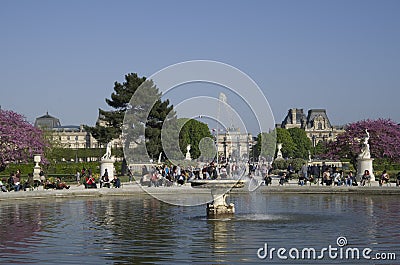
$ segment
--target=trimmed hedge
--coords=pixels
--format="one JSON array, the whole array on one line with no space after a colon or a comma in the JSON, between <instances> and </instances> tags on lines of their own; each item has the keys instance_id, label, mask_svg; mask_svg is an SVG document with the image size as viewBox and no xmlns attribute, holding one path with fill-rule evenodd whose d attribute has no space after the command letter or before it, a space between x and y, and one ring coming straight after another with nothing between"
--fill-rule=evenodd
<instances>
[{"instance_id":1,"label":"trimmed hedge","mask_svg":"<svg viewBox=\"0 0 400 265\"><path fill-rule=\"evenodd\" d=\"M81 163L65 162L59 162L61 163L52 164L48 166L42 166L43 170L46 175L56 175L60 174L65 175L75 175L77 171L81 171L83 167L87 169L90 168L94 174L100 174L100 162L85 162ZM5 170L0 173L3 176L9 176L13 172L15 173L17 169L20 169L22 176L26 175L29 173L33 173L33 169L34 165L30 163L28 164L9 164ZM122 174L121 173L121 168L122 162L115 162L114 165L118 175Z\"/></svg>"}]
</instances>

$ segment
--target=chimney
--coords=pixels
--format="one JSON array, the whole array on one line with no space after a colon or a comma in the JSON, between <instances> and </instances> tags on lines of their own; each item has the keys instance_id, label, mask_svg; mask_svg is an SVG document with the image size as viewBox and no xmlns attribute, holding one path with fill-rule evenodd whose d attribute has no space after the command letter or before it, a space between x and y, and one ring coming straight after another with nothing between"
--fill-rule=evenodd
<instances>
[{"instance_id":1,"label":"chimney","mask_svg":"<svg viewBox=\"0 0 400 265\"><path fill-rule=\"evenodd\" d=\"M291 110L292 120L292 124L296 124L296 115L297 109L296 108L292 108Z\"/></svg>"}]
</instances>

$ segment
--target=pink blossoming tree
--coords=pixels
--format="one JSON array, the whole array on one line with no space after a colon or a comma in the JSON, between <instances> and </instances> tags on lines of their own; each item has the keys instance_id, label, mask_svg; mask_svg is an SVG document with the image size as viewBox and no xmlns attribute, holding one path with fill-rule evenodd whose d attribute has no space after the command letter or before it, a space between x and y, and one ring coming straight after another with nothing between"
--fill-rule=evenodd
<instances>
[{"instance_id":1,"label":"pink blossoming tree","mask_svg":"<svg viewBox=\"0 0 400 265\"><path fill-rule=\"evenodd\" d=\"M350 158L352 164L356 165L357 158L361 151L362 140L367 136L365 130L367 129L370 135L369 144L370 146L371 158L386 159L392 162L400 162L400 126L389 119L379 119L377 120L364 120L349 124L344 133L338 135L336 141L328 143L326 157L335 159L344 158Z\"/></svg>"},{"instance_id":2,"label":"pink blossoming tree","mask_svg":"<svg viewBox=\"0 0 400 265\"><path fill-rule=\"evenodd\" d=\"M42 131L27 122L23 116L12 111L4 110L0 110L0 171L4 170L9 163L19 163L33 161L33 154L43 154L46 146Z\"/></svg>"}]
</instances>

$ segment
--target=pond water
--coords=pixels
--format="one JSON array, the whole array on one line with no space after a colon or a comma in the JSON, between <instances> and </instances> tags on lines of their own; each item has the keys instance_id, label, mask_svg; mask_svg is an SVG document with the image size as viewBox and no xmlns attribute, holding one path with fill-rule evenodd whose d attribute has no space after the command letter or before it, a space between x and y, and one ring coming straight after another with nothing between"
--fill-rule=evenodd
<instances>
[{"instance_id":1,"label":"pond water","mask_svg":"<svg viewBox=\"0 0 400 265\"><path fill-rule=\"evenodd\" d=\"M236 213L234 217L217 220L207 219L204 206L186 207L169 205L147 196L77 199L63 199L0 202L0 264L199 264L358 264L400 264L400 213L398 209L399 196L336 195L264 194L253 193L244 195L232 195L229 200L235 203ZM367 257L374 258L378 253L391 260L366 260L361 253L366 247L372 250ZM337 248L337 257L329 256L327 252L321 257L320 251L330 245ZM348 259L343 253L350 247L359 249L361 258L357 259L349 254ZM315 259L300 255L305 248L314 248L317 253ZM266 257L264 249L267 245L267 254L273 248L287 250L278 257L276 251ZM298 249L300 259L296 259L294 248ZM347 241L347 245L339 243L338 239Z\"/></svg>"}]
</instances>

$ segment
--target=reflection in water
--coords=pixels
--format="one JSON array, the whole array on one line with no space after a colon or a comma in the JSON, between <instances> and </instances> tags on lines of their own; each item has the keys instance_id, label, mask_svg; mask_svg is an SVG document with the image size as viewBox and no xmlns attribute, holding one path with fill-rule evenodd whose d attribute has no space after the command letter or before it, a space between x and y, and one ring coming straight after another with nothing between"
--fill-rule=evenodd
<instances>
[{"instance_id":1,"label":"reflection in water","mask_svg":"<svg viewBox=\"0 0 400 265\"><path fill-rule=\"evenodd\" d=\"M320 195L311 195L261 194L254 193L246 195L232 195L230 200L235 203L237 214L230 218L219 220L206 219L205 206L183 207L169 205L147 196L143 197L74 199L59 199L51 201L11 202L0 202L0 263L68 264L193 264L256 264L269 261L259 261L255 252L266 243L273 247L311 247L320 248L335 243L338 236L346 236L352 246L370 247L375 250L398 251L400 239L399 211L397 209L397 196ZM274 260L274 262L284 264L288 262ZM335 263L328 260L324 263ZM355 264L353 260L347 264Z\"/></svg>"}]
</instances>

